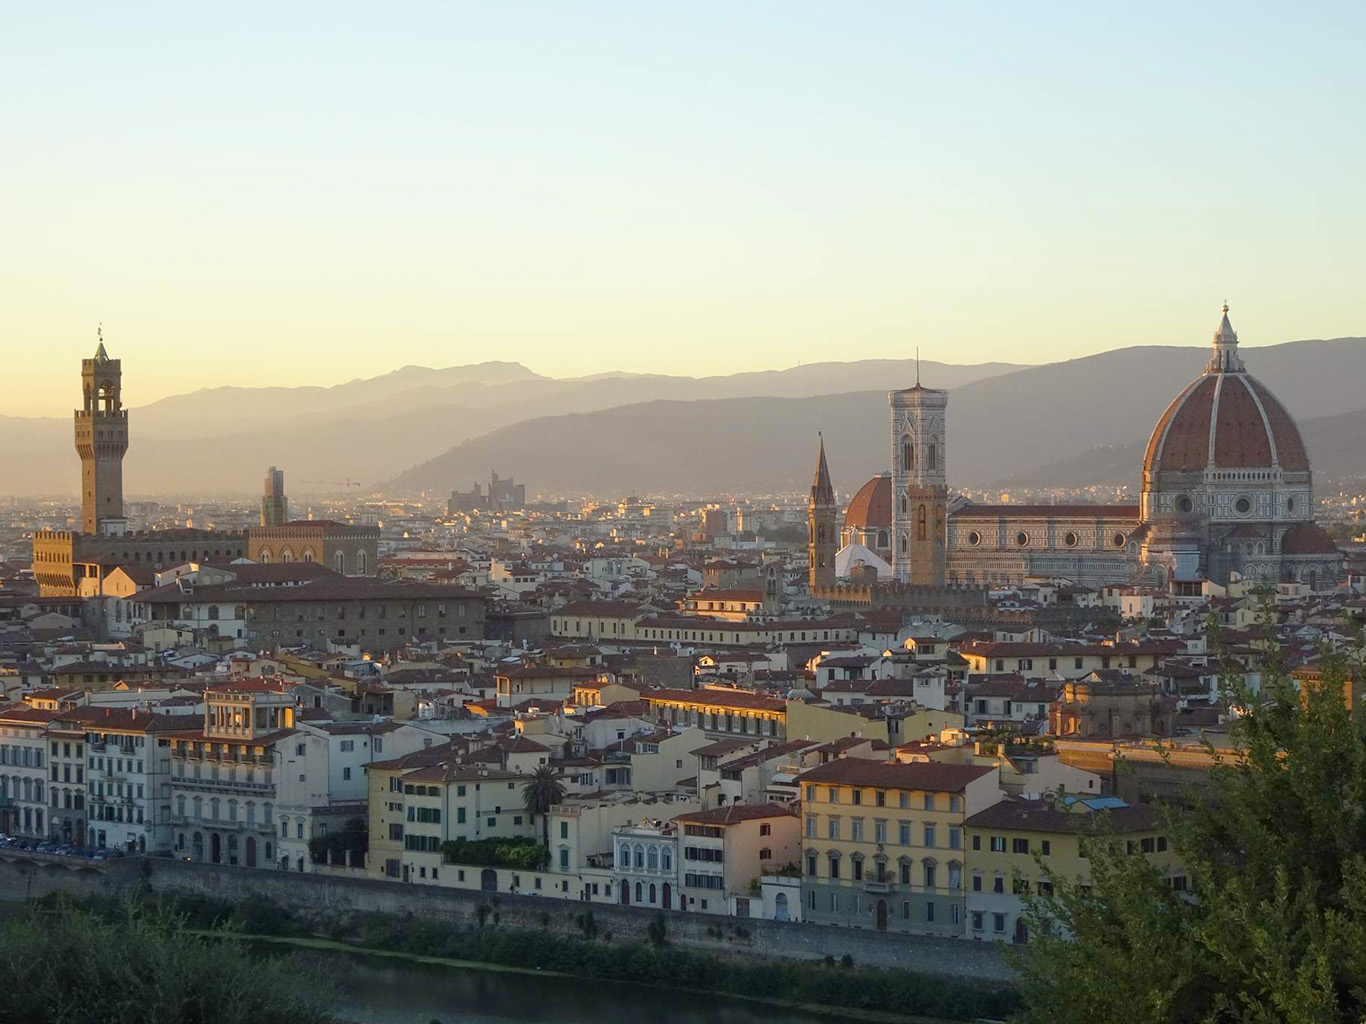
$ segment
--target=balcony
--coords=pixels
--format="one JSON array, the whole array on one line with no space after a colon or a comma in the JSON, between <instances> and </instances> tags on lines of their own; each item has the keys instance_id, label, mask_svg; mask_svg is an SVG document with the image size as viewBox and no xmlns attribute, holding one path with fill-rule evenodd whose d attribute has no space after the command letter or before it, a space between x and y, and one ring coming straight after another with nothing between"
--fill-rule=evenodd
<instances>
[{"instance_id":1,"label":"balcony","mask_svg":"<svg viewBox=\"0 0 1366 1024\"><path fill-rule=\"evenodd\" d=\"M186 776L172 778L172 787L210 792L270 793L274 791L274 781L269 779L264 782L230 781L221 779L197 778Z\"/></svg>"}]
</instances>

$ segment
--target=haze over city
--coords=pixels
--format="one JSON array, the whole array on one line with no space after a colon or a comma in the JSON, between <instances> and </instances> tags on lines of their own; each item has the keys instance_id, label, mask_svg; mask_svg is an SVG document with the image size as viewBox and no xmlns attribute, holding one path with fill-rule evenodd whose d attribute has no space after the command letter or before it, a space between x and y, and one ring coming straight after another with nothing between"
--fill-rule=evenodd
<instances>
[{"instance_id":1,"label":"haze over city","mask_svg":"<svg viewBox=\"0 0 1366 1024\"><path fill-rule=\"evenodd\" d=\"M27 5L9 11L0 56L5 101L4 330L9 370L26 381L6 400L6 415L66 415L72 401L64 369L92 349L95 324L141 369L127 390L131 406L208 384L332 384L413 364L441 367L498 355L558 377L613 371L715 374L838 358L907 357L916 346L941 361L1041 363L1130 344L1202 345L1210 309L1226 296L1236 304L1249 345L1359 334L1366 139L1354 129L1366 76L1357 48L1366 17L1357 3L1299 9L1227 4L1114 7L863 4L853 11L817 3L770 3L629 7L613 4L246 4L224 9L138 2L110 8Z\"/></svg>"},{"instance_id":2,"label":"haze over city","mask_svg":"<svg viewBox=\"0 0 1366 1024\"><path fill-rule=\"evenodd\" d=\"M0 161L0 327L9 387L0 420L0 1019L200 1024L600 1024L809 1024L855 1018L905 1024L1362 1024L1366 1019L1366 330L1363 6L745 2L662 5L577 1L345 3L34 5L8 12L0 50L6 157Z\"/></svg>"}]
</instances>

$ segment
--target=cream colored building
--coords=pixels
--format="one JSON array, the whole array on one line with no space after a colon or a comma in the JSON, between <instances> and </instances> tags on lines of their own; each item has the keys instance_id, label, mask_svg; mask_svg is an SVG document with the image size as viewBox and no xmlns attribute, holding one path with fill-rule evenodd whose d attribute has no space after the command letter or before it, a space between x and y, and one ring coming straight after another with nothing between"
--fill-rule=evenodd
<instances>
[{"instance_id":1,"label":"cream colored building","mask_svg":"<svg viewBox=\"0 0 1366 1024\"><path fill-rule=\"evenodd\" d=\"M950 936L962 935L965 921L964 863L965 853L964 827L966 819L1002 799L996 767L920 763L906 764L843 757L800 775L803 840L803 921L873 929Z\"/></svg>"}]
</instances>

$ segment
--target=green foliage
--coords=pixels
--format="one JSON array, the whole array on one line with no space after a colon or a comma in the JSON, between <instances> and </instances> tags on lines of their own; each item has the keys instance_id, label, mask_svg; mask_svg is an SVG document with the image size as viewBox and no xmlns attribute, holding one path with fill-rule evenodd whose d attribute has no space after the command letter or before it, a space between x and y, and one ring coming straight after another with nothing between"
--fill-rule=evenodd
<instances>
[{"instance_id":1,"label":"green foliage","mask_svg":"<svg viewBox=\"0 0 1366 1024\"><path fill-rule=\"evenodd\" d=\"M799 961L760 961L684 950L666 942L611 944L611 932L599 932L590 908L575 919L585 938L536 929L488 929L408 916L353 912L325 930L328 938L358 947L562 972L589 980L614 980L814 1004L961 1020L1002 1019L1018 1008L1018 997L1013 989L979 981L961 980L906 971L856 967L847 956L841 969L827 956L825 965ZM236 905L204 897L175 901L176 913L193 926L212 927L236 915ZM308 934L310 930L300 914L278 907L273 916L280 935ZM153 1018L110 1014L99 1017L58 1018L58 1024L98 1024L116 1020L152 1024ZM268 991L275 983L274 960L253 966L251 981L238 985L258 984ZM123 912L107 898L85 900L87 918ZM212 953L235 961L240 952L232 942L211 942ZM26 1024L46 1018L6 1017L5 1002L0 999L0 1023L14 1020ZM321 1019L302 1011L290 1024L313 1024ZM205 1017L198 1024L239 1021L237 1017ZM272 1024L281 1019L267 1012L253 1019ZM157 1024L199 1018L156 1017ZM665 938L662 913L657 919L661 927L650 934ZM269 916L259 907L250 913L258 920ZM487 903L479 905L484 914L493 911Z\"/></svg>"},{"instance_id":2,"label":"green foliage","mask_svg":"<svg viewBox=\"0 0 1366 1024\"><path fill-rule=\"evenodd\" d=\"M442 844L442 852L447 863L485 867L491 867L533 871L544 870L550 862L549 847L533 839L516 838L511 839L461 840L449 840Z\"/></svg>"},{"instance_id":3,"label":"green foliage","mask_svg":"<svg viewBox=\"0 0 1366 1024\"><path fill-rule=\"evenodd\" d=\"M561 802L565 794L565 788L550 766L544 765L537 768L523 787L522 794L524 807L533 818L540 816L542 823L543 839L548 851L549 843L549 826L548 815L551 807Z\"/></svg>"},{"instance_id":4,"label":"green foliage","mask_svg":"<svg viewBox=\"0 0 1366 1024\"><path fill-rule=\"evenodd\" d=\"M1229 676L1228 699L1241 713L1232 729L1238 756L1218 760L1204 787L1184 793L1180 803L1163 807L1164 825L1193 888L1189 894L1171 891L1160 872L1143 858L1129 855L1117 837L1100 835L1088 840L1091 883L1087 889L1069 879L1054 877L1054 894L1030 898L1031 943L1016 954L1026 1008L1017 1019L1025 1024L1081 1024L1118 1019L1135 1024L1335 1024L1366 1019L1366 725L1343 701L1343 679L1350 668L1360 680L1360 642L1351 657L1325 656L1322 683L1298 689L1270 650L1258 695L1235 672ZM1063 930L1040 934L1056 921Z\"/></svg>"},{"instance_id":5,"label":"green foliage","mask_svg":"<svg viewBox=\"0 0 1366 1024\"><path fill-rule=\"evenodd\" d=\"M352 866L363 866L369 843L368 824L364 819L357 817L348 820L339 832L310 839L308 845L311 861L319 864L327 862L327 854L331 852L331 862L335 865L344 865L346 861L346 852L350 852Z\"/></svg>"},{"instance_id":6,"label":"green foliage","mask_svg":"<svg viewBox=\"0 0 1366 1024\"><path fill-rule=\"evenodd\" d=\"M292 960L253 958L245 945L192 933L184 914L172 911L167 903L129 903L82 909L61 901L43 901L25 915L0 923L0 1020L17 1024L101 1024L108 1021L154 1024L322 1024L331 1018L314 996L327 988Z\"/></svg>"},{"instance_id":7,"label":"green foliage","mask_svg":"<svg viewBox=\"0 0 1366 1024\"><path fill-rule=\"evenodd\" d=\"M647 936L650 944L656 947L661 947L666 944L667 926L663 913L657 913L652 919L647 927Z\"/></svg>"}]
</instances>

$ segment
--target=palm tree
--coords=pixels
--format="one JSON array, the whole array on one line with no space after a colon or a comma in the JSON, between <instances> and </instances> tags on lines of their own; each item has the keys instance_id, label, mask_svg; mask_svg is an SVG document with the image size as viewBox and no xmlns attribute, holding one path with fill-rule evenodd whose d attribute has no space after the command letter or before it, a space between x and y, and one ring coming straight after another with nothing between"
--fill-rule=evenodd
<instances>
[{"instance_id":1,"label":"palm tree","mask_svg":"<svg viewBox=\"0 0 1366 1024\"><path fill-rule=\"evenodd\" d=\"M551 807L561 801L565 794L565 788L549 765L538 767L524 786L522 792L524 807L534 819L538 814L542 820L544 841L547 851L549 850L549 829L548 814Z\"/></svg>"}]
</instances>

